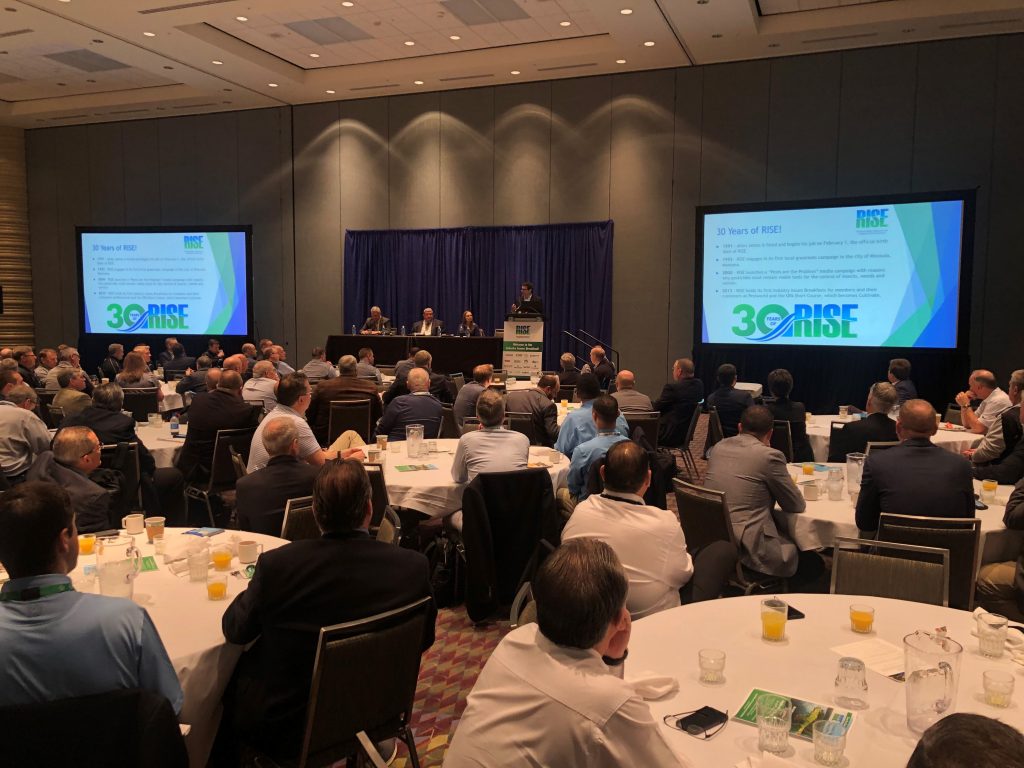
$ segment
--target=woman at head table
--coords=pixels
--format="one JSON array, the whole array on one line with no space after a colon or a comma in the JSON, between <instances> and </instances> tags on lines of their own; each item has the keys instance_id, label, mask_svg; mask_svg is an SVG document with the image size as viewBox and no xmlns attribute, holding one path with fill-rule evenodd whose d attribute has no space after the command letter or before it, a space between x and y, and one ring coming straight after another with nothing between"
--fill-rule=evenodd
<instances>
[{"instance_id":1,"label":"woman at head table","mask_svg":"<svg viewBox=\"0 0 1024 768\"><path fill-rule=\"evenodd\" d=\"M483 328L474 322L472 311L467 310L463 312L461 322L457 330L457 336L484 336Z\"/></svg>"}]
</instances>

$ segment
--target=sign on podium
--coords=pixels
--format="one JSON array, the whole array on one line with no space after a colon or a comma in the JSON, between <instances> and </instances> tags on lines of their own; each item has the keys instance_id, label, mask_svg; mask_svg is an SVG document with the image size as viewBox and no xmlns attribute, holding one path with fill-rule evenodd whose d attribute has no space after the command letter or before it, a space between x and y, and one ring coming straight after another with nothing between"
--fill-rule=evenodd
<instances>
[{"instance_id":1,"label":"sign on podium","mask_svg":"<svg viewBox=\"0 0 1024 768\"><path fill-rule=\"evenodd\" d=\"M503 367L508 374L518 376L526 376L538 374L542 369L544 322L540 317L519 314L509 316L504 324L503 347Z\"/></svg>"}]
</instances>

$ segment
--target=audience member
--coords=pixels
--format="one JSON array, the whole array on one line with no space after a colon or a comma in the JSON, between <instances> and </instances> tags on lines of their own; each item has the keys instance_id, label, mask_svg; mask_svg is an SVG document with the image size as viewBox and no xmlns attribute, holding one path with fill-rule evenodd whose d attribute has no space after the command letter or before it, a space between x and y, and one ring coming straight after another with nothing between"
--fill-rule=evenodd
<instances>
[{"instance_id":1,"label":"audience member","mask_svg":"<svg viewBox=\"0 0 1024 768\"><path fill-rule=\"evenodd\" d=\"M673 363L672 380L665 384L658 400L653 403L653 409L659 411L662 415L659 431L659 446L687 448L684 444L694 412L704 398L703 382L694 377L695 368L692 359L680 358Z\"/></svg>"},{"instance_id":2,"label":"audience member","mask_svg":"<svg viewBox=\"0 0 1024 768\"><path fill-rule=\"evenodd\" d=\"M861 531L876 531L881 511L898 514L964 518L975 517L974 492L969 461L930 442L937 429L935 410L926 400L907 400L900 408L896 429L901 445L869 454L864 466L860 492L856 507L856 524Z\"/></svg>"},{"instance_id":3,"label":"audience member","mask_svg":"<svg viewBox=\"0 0 1024 768\"><path fill-rule=\"evenodd\" d=\"M327 362L324 348L317 346L312 349L311 360L300 370L311 380L331 379L340 375L333 365Z\"/></svg>"},{"instance_id":4,"label":"audience member","mask_svg":"<svg viewBox=\"0 0 1024 768\"><path fill-rule=\"evenodd\" d=\"M617 376L615 390L611 395L617 402L621 412L653 412L654 408L649 396L636 390L635 374L628 370L623 370Z\"/></svg>"},{"instance_id":5,"label":"audience member","mask_svg":"<svg viewBox=\"0 0 1024 768\"><path fill-rule=\"evenodd\" d=\"M607 357L604 348L600 346L594 346L590 352L590 362L589 366L590 370L597 379L601 389L607 389L609 385L616 375L616 371L615 367Z\"/></svg>"},{"instance_id":6,"label":"audience member","mask_svg":"<svg viewBox=\"0 0 1024 768\"><path fill-rule=\"evenodd\" d=\"M276 371L282 377L295 372L295 369L288 365L286 361L287 354L285 348L279 345L273 345L264 352L267 359L274 363Z\"/></svg>"},{"instance_id":7,"label":"audience member","mask_svg":"<svg viewBox=\"0 0 1024 768\"><path fill-rule=\"evenodd\" d=\"M723 437L732 437L737 435L741 416L745 409L754 404L751 392L735 388L738 373L734 365L727 363L718 367L716 374L716 380L718 388L707 397L707 405L716 409L722 428Z\"/></svg>"},{"instance_id":8,"label":"audience member","mask_svg":"<svg viewBox=\"0 0 1024 768\"><path fill-rule=\"evenodd\" d=\"M375 435L387 435L390 440L406 440L406 425L420 424L424 425L424 438L433 439L439 436L443 413L443 406L428 390L430 381L428 371L423 368L412 368L407 377L408 394L398 396L388 404L381 419L374 430Z\"/></svg>"},{"instance_id":9,"label":"audience member","mask_svg":"<svg viewBox=\"0 0 1024 768\"><path fill-rule=\"evenodd\" d=\"M787 369L775 369L768 374L767 385L772 398L766 399L765 405L772 413L775 420L789 422L793 456L795 462L810 462L815 460L806 431L806 410L803 403L790 400L790 395L794 384L792 374Z\"/></svg>"},{"instance_id":10,"label":"audience member","mask_svg":"<svg viewBox=\"0 0 1024 768\"><path fill-rule=\"evenodd\" d=\"M6 398L13 389L24 384L24 380L16 367L0 367L0 398Z\"/></svg>"},{"instance_id":11,"label":"audience member","mask_svg":"<svg viewBox=\"0 0 1024 768\"><path fill-rule=\"evenodd\" d=\"M743 411L736 436L719 441L710 451L704 485L710 489L725 492L736 541L740 548L740 559L745 566L757 572L778 577L795 577L802 581L816 579L823 570L821 558L812 552L799 552L784 526L780 526L775 517L777 505L783 515L803 513L807 504L788 471L785 458L781 452L769 447L774 417L765 406L750 406Z\"/></svg>"},{"instance_id":12,"label":"audience member","mask_svg":"<svg viewBox=\"0 0 1024 768\"><path fill-rule=\"evenodd\" d=\"M24 484L0 496L0 558L12 578L0 590L0 684L0 706L15 706L73 698L123 689L143 689L165 696L177 714L182 706L182 690L161 639L146 610L130 600L75 591L68 576L78 560L78 532L67 490L51 483L35 482Z\"/></svg>"},{"instance_id":13,"label":"audience member","mask_svg":"<svg viewBox=\"0 0 1024 768\"><path fill-rule=\"evenodd\" d=\"M908 762L906 768L962 768L967 765L973 768L1021 768L1024 764L1024 735L1012 727L995 719L971 713L958 712L942 717L924 732Z\"/></svg>"},{"instance_id":14,"label":"audience member","mask_svg":"<svg viewBox=\"0 0 1024 768\"><path fill-rule=\"evenodd\" d=\"M505 413L504 401L501 394L492 390L484 390L478 397L475 404L476 414L480 421L479 428L461 436L455 451L452 469L452 479L457 483L470 483L479 473L514 471L528 468L530 442L524 434L505 429L503 425Z\"/></svg>"},{"instance_id":15,"label":"audience member","mask_svg":"<svg viewBox=\"0 0 1024 768\"><path fill-rule=\"evenodd\" d=\"M372 306L370 312L370 317L367 318L362 327L360 333L367 334L378 335L393 330L390 319L382 315L381 309L377 306Z\"/></svg>"},{"instance_id":16,"label":"audience member","mask_svg":"<svg viewBox=\"0 0 1024 768\"><path fill-rule=\"evenodd\" d=\"M217 431L224 429L240 429L255 428L258 422L259 410L243 400L241 396L242 381L240 376L234 371L223 372L219 385L212 391L196 394L188 411L188 429L182 449L178 456L177 465L187 480L201 480L208 477L211 469Z\"/></svg>"},{"instance_id":17,"label":"audience member","mask_svg":"<svg viewBox=\"0 0 1024 768\"><path fill-rule=\"evenodd\" d=\"M328 460L338 458L365 458L360 449L365 443L355 431L347 430L326 450L322 449L305 417L312 398L311 387L304 374L294 373L283 377L278 386L278 404L257 428L252 441L247 467L249 474L263 469L271 458L262 439L262 433L271 418L285 417L294 421L298 434L298 455L301 460L315 467L320 467Z\"/></svg>"},{"instance_id":18,"label":"audience member","mask_svg":"<svg viewBox=\"0 0 1024 768\"><path fill-rule=\"evenodd\" d=\"M558 488L557 495L560 506L566 512L571 512L578 502L587 498L589 494L588 481L594 464L601 462L610 447L617 443L629 439L616 430L616 423L621 414L615 399L607 395L602 395L592 400L590 409L596 432L593 437L578 444L573 451L567 480L568 487Z\"/></svg>"},{"instance_id":19,"label":"audience member","mask_svg":"<svg viewBox=\"0 0 1024 768\"><path fill-rule=\"evenodd\" d=\"M975 448L971 448L962 452L965 457L970 458L975 465L999 462L1013 450L1021 436L1020 416L1019 412L1024 386L1024 368L1012 372L1007 393L1012 406L1001 413L999 418L995 420L986 432L980 444Z\"/></svg>"},{"instance_id":20,"label":"audience member","mask_svg":"<svg viewBox=\"0 0 1024 768\"><path fill-rule=\"evenodd\" d=\"M36 456L49 448L51 439L47 426L34 411L37 405L38 397L35 391L26 384L20 384L11 388L0 402L0 468L8 482L14 484L22 481Z\"/></svg>"},{"instance_id":21,"label":"audience member","mask_svg":"<svg viewBox=\"0 0 1024 768\"><path fill-rule=\"evenodd\" d=\"M178 394L183 395L187 392L194 394L209 391L216 388L216 381L211 383L209 379L213 371L211 358L204 354L195 360L195 368L189 367L184 370L185 375L177 382L175 389Z\"/></svg>"},{"instance_id":22,"label":"audience member","mask_svg":"<svg viewBox=\"0 0 1024 768\"><path fill-rule=\"evenodd\" d=\"M193 358L186 355L184 346L174 341L169 350L170 358L163 363L164 379L169 382L174 379L176 374L182 374L182 380L192 375L192 369L197 366L197 361ZM178 392L187 391L201 391L201 387L195 387L179 382L178 386L185 388Z\"/></svg>"},{"instance_id":23,"label":"audience member","mask_svg":"<svg viewBox=\"0 0 1024 768\"><path fill-rule=\"evenodd\" d=\"M205 355L211 359L211 363L213 367L219 367L223 361L225 354L218 339L208 339L208 347Z\"/></svg>"},{"instance_id":24,"label":"audience member","mask_svg":"<svg viewBox=\"0 0 1024 768\"><path fill-rule=\"evenodd\" d=\"M443 332L443 323L435 319L433 310L428 307L423 310L422 315L422 320L414 322L412 328L412 335L429 336L440 336Z\"/></svg>"},{"instance_id":25,"label":"audience member","mask_svg":"<svg viewBox=\"0 0 1024 768\"><path fill-rule=\"evenodd\" d=\"M144 343L138 343L133 349L134 352L142 356L145 364L145 371L151 371L151 359L152 361L151 349L149 345Z\"/></svg>"},{"instance_id":26,"label":"audience member","mask_svg":"<svg viewBox=\"0 0 1024 768\"><path fill-rule=\"evenodd\" d=\"M79 353L77 349L73 347L66 346L57 353L58 361L55 366L49 369L45 381L43 385L45 389L55 391L60 388L57 377L62 369L68 369L81 370ZM86 377L86 391L91 397L92 389L92 384L87 375Z\"/></svg>"},{"instance_id":27,"label":"audience member","mask_svg":"<svg viewBox=\"0 0 1024 768\"><path fill-rule=\"evenodd\" d=\"M26 476L27 481L43 481L57 484L68 491L78 530L84 533L90 533L120 528L119 497L89 478L101 467L101 442L91 429L79 425L61 429L54 437L51 450L44 450L36 457Z\"/></svg>"},{"instance_id":28,"label":"audience member","mask_svg":"<svg viewBox=\"0 0 1024 768\"><path fill-rule=\"evenodd\" d=\"M1024 539L1022 539L1017 561L987 563L981 566L978 576L976 588L977 602L988 611L1001 614L1016 622L1024 622ZM1009 531L1024 531L1024 479L1020 479L1016 484L1006 504L1002 522Z\"/></svg>"},{"instance_id":29,"label":"audience member","mask_svg":"<svg viewBox=\"0 0 1024 768\"><path fill-rule=\"evenodd\" d=\"M269 458L264 468L238 479L236 486L236 508L238 512L238 523L241 530L276 536L281 535L285 507L288 500L310 496L320 467L299 459L299 434L295 421L290 418L278 416L264 419L260 438Z\"/></svg>"},{"instance_id":30,"label":"audience member","mask_svg":"<svg viewBox=\"0 0 1024 768\"><path fill-rule=\"evenodd\" d=\"M62 409L65 417L76 415L91 403L91 398L84 392L86 375L83 370L65 369L58 374L58 382L61 388L53 398L52 406Z\"/></svg>"},{"instance_id":31,"label":"audience member","mask_svg":"<svg viewBox=\"0 0 1024 768\"><path fill-rule=\"evenodd\" d=\"M331 401L342 400L349 396L357 396L369 400L370 430L383 415L383 406L375 384L372 381L358 377L358 364L356 358L350 355L344 355L339 360L338 370L340 375L335 378L321 381L316 388L306 416L315 436L322 446L328 444Z\"/></svg>"},{"instance_id":32,"label":"audience member","mask_svg":"<svg viewBox=\"0 0 1024 768\"><path fill-rule=\"evenodd\" d=\"M985 434L1003 412L1010 408L1012 404L1006 393L1001 390L993 374L986 370L976 370L970 375L968 391L957 393L955 401L961 408L961 423L970 432L977 434ZM972 402L980 401L976 409L972 408Z\"/></svg>"},{"instance_id":33,"label":"audience member","mask_svg":"<svg viewBox=\"0 0 1024 768\"><path fill-rule=\"evenodd\" d=\"M628 577L611 547L598 539L582 538L566 542L544 561L533 582L538 622L522 625L505 636L488 659L469 696L467 706L455 732L445 760L446 768L524 765L547 766L683 766L664 739L662 728L633 685L622 679L632 626L627 605Z\"/></svg>"},{"instance_id":34,"label":"audience member","mask_svg":"<svg viewBox=\"0 0 1024 768\"><path fill-rule=\"evenodd\" d=\"M456 396L453 408L453 415L457 426L461 429L466 418L470 417L475 415L477 398L491 385L494 369L492 364L482 364L474 367L472 380L466 382Z\"/></svg>"},{"instance_id":35,"label":"audience member","mask_svg":"<svg viewBox=\"0 0 1024 768\"><path fill-rule=\"evenodd\" d=\"M101 363L99 367L101 376L113 381L122 369L122 362L125 356L123 344L117 343L113 343L108 346L107 355Z\"/></svg>"},{"instance_id":36,"label":"audience member","mask_svg":"<svg viewBox=\"0 0 1024 768\"><path fill-rule=\"evenodd\" d=\"M34 372L36 376L39 387L45 387L48 376L51 370L58 365L57 351L51 348L43 348L39 350L38 361L38 365Z\"/></svg>"},{"instance_id":37,"label":"audience member","mask_svg":"<svg viewBox=\"0 0 1024 768\"><path fill-rule=\"evenodd\" d=\"M866 451L867 442L897 442L896 422L888 415L897 405L898 393L894 385L887 382L876 382L869 390L866 406L867 417L843 423L842 428L833 430L829 449L828 462L845 462L847 454Z\"/></svg>"},{"instance_id":38,"label":"audience member","mask_svg":"<svg viewBox=\"0 0 1024 768\"><path fill-rule=\"evenodd\" d=\"M569 412L564 419L554 448L571 458L577 446L597 436L597 430L592 414L592 404L594 399L600 396L600 388L594 374L581 374L577 386L577 394L581 401L580 407ZM619 414L616 420L616 431L624 437L628 437L628 426L623 416Z\"/></svg>"},{"instance_id":39,"label":"audience member","mask_svg":"<svg viewBox=\"0 0 1024 768\"><path fill-rule=\"evenodd\" d=\"M167 337L165 340L165 348L158 355L158 364L166 369L166 364L174 358L173 350L173 346L179 343L177 337Z\"/></svg>"},{"instance_id":40,"label":"audience member","mask_svg":"<svg viewBox=\"0 0 1024 768\"><path fill-rule=\"evenodd\" d=\"M580 373L576 368L576 361L575 357L572 353L566 352L561 355L559 361L561 370L558 375L560 386L567 387L577 385Z\"/></svg>"},{"instance_id":41,"label":"audience member","mask_svg":"<svg viewBox=\"0 0 1024 768\"><path fill-rule=\"evenodd\" d=\"M383 378L380 370L374 365L375 361L374 353L372 349L368 347L358 349L357 375L361 378L371 379L378 385L383 384Z\"/></svg>"},{"instance_id":42,"label":"audience member","mask_svg":"<svg viewBox=\"0 0 1024 768\"><path fill-rule=\"evenodd\" d=\"M36 374L36 355L32 348L28 346L19 346L13 348L13 359L16 361L18 366L17 370L21 375L24 382L33 388L39 388L41 384Z\"/></svg>"},{"instance_id":43,"label":"audience member","mask_svg":"<svg viewBox=\"0 0 1024 768\"><path fill-rule=\"evenodd\" d=\"M409 371L416 366L415 359L416 354L420 351L418 347L414 346L410 346L407 358L398 362L395 367L394 375L396 381L403 379L407 376Z\"/></svg>"},{"instance_id":44,"label":"audience member","mask_svg":"<svg viewBox=\"0 0 1024 768\"><path fill-rule=\"evenodd\" d=\"M253 644L243 654L225 700L229 709L225 718L246 741L277 759L298 757L301 748L314 661L320 628L396 609L431 594L428 560L420 553L370 539L367 531L372 511L370 480L359 460L344 460L324 465L313 487L313 509L322 538L296 541L261 554L252 580L225 611L222 622L225 639L239 645ZM430 604L421 649L426 650L434 641L435 608ZM287 390L291 376L281 383Z\"/></svg>"},{"instance_id":45,"label":"audience member","mask_svg":"<svg viewBox=\"0 0 1024 768\"><path fill-rule=\"evenodd\" d=\"M413 356L413 367L422 369L427 372L429 380L429 391L439 402L450 405L454 403L454 398L451 385L445 376L431 372L432 356L427 350L419 350ZM396 377L394 383L383 395L383 406L388 406L392 400L399 396L408 394L409 390L406 383L408 372L400 374L396 367Z\"/></svg>"},{"instance_id":46,"label":"audience member","mask_svg":"<svg viewBox=\"0 0 1024 768\"><path fill-rule=\"evenodd\" d=\"M164 397L160 382L155 375L149 371L147 363L141 353L133 351L125 356L123 368L116 378L117 383L124 389L155 389L158 404Z\"/></svg>"},{"instance_id":47,"label":"audience member","mask_svg":"<svg viewBox=\"0 0 1024 768\"><path fill-rule=\"evenodd\" d=\"M508 392L506 399L506 412L528 414L531 419L535 433L541 444L550 448L557 439L559 432L557 408L555 401L559 394L560 380L556 375L544 374L539 379L536 387L526 390L515 390Z\"/></svg>"},{"instance_id":48,"label":"audience member","mask_svg":"<svg viewBox=\"0 0 1024 768\"><path fill-rule=\"evenodd\" d=\"M251 343L244 343L241 348L241 353L245 359L247 372L250 374L256 362L260 359L255 345Z\"/></svg>"},{"instance_id":49,"label":"audience member","mask_svg":"<svg viewBox=\"0 0 1024 768\"><path fill-rule=\"evenodd\" d=\"M245 382L242 391L242 396L245 401L254 405L259 405L268 412L277 406L277 389L279 385L280 378L272 361L268 360L263 360L256 363L252 369L252 378Z\"/></svg>"},{"instance_id":50,"label":"audience member","mask_svg":"<svg viewBox=\"0 0 1024 768\"><path fill-rule=\"evenodd\" d=\"M239 353L233 355L227 356L223 361L221 366L222 370L232 370L238 373L245 381L249 376L248 358L243 354Z\"/></svg>"},{"instance_id":51,"label":"audience member","mask_svg":"<svg viewBox=\"0 0 1024 768\"><path fill-rule=\"evenodd\" d=\"M908 359L900 358L890 360L887 377L889 382L896 388L898 399L898 404L901 405L908 400L918 398L916 387L911 379L911 364Z\"/></svg>"},{"instance_id":52,"label":"audience member","mask_svg":"<svg viewBox=\"0 0 1024 768\"><path fill-rule=\"evenodd\" d=\"M1004 456L998 463L985 466L974 466L973 471L974 477L978 479L994 479L1000 484L1012 485L1018 482L1024 475L1024 439L1018 439L1013 450ZM1024 431L1024 408L1018 408L1018 430Z\"/></svg>"}]
</instances>

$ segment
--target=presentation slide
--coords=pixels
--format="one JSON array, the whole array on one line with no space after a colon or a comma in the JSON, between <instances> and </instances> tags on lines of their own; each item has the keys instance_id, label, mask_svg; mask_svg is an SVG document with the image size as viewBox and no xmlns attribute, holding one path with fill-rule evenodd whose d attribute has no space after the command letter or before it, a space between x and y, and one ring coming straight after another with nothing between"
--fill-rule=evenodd
<instances>
[{"instance_id":1,"label":"presentation slide","mask_svg":"<svg viewBox=\"0 0 1024 768\"><path fill-rule=\"evenodd\" d=\"M80 232L82 301L85 333L164 334L171 331L181 335L249 335L248 316L246 230L231 231L121 232Z\"/></svg>"},{"instance_id":2,"label":"presentation slide","mask_svg":"<svg viewBox=\"0 0 1024 768\"><path fill-rule=\"evenodd\" d=\"M956 200L835 207L706 213L703 220L702 340L707 343L930 348L956 348L957 337L964 201Z\"/></svg>"}]
</instances>

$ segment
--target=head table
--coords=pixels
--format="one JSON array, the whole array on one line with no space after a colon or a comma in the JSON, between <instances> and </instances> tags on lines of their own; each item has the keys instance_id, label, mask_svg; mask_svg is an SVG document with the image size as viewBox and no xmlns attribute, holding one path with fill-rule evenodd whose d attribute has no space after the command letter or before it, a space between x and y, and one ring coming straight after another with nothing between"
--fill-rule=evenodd
<instances>
[{"instance_id":1,"label":"head table","mask_svg":"<svg viewBox=\"0 0 1024 768\"><path fill-rule=\"evenodd\" d=\"M227 644L221 629L221 617L232 599L249 585L246 579L233 573L241 570L237 557L233 558L228 578L228 590L226 600L212 601L207 598L206 582L190 582L187 569L180 575L173 574L148 541L145 533L133 537L143 557L153 556L158 570L139 573L134 584L133 600L148 611L161 637L182 686L184 698L179 721L192 727L186 741L191 767L205 766L219 722L223 694L243 648ZM187 535L184 528L167 528L164 533L168 548L172 549L185 539L208 541L213 547L239 540L252 540L262 543L265 551L288 544L284 539L248 532L230 531L205 539ZM96 555L80 555L77 567L70 575L77 591L98 593L98 579L86 579L84 567L96 564Z\"/></svg>"},{"instance_id":2,"label":"head table","mask_svg":"<svg viewBox=\"0 0 1024 768\"><path fill-rule=\"evenodd\" d=\"M774 643L761 640L760 597L739 597L698 603L657 613L633 623L626 678L641 678L649 672L678 679L678 693L650 703L652 713L672 749L698 767L729 768L757 754L758 728L732 719L711 740L700 740L663 724L663 716L710 706L733 715L754 687L832 707L839 654L829 649L861 640L879 638L903 649L902 638L919 629L930 631L946 625L950 637L962 645L958 694L954 711L986 714L1024 731L1024 670L1005 655L998 660L980 656L970 612L882 598L838 595L796 594L778 596L807 615L804 619L786 622L786 641ZM907 728L904 684L867 670L867 709L855 712L841 765L851 768L904 768L919 737ZM992 668L1014 673L1018 684L1011 707L1002 710L983 703L982 673ZM725 681L717 685L699 683L698 650L713 647L726 652ZM875 610L874 632L859 636L850 630L849 605L854 602L870 604ZM791 738L783 758L798 766L815 766L812 742Z\"/></svg>"}]
</instances>

